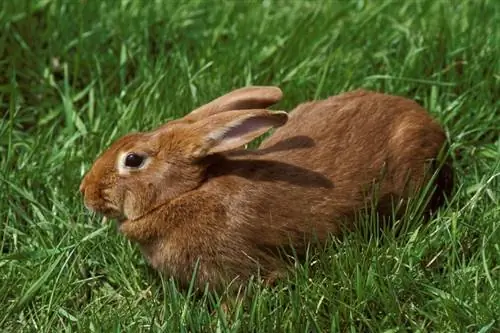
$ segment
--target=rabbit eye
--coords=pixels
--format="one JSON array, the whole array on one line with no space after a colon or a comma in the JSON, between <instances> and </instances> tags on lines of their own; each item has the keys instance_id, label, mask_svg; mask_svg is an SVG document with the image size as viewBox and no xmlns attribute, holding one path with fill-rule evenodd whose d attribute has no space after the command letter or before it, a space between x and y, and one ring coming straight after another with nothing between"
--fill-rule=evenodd
<instances>
[{"instance_id":1,"label":"rabbit eye","mask_svg":"<svg viewBox=\"0 0 500 333\"><path fill-rule=\"evenodd\" d=\"M133 168L138 168L142 166L144 162L145 158L145 157L136 153L128 153L125 158L125 159L124 163L126 167Z\"/></svg>"}]
</instances>

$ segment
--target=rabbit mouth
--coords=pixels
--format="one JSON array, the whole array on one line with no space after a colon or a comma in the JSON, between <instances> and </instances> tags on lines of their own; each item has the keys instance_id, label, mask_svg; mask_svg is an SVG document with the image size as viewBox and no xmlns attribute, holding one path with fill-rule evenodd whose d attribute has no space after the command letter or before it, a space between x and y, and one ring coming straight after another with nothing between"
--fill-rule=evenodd
<instances>
[{"instance_id":1,"label":"rabbit mouth","mask_svg":"<svg viewBox=\"0 0 500 333\"><path fill-rule=\"evenodd\" d=\"M106 217L111 218L117 219L121 217L122 215L121 213L116 210L112 208L105 208L99 211L99 213L106 216Z\"/></svg>"},{"instance_id":2,"label":"rabbit mouth","mask_svg":"<svg viewBox=\"0 0 500 333\"><path fill-rule=\"evenodd\" d=\"M95 212L102 215L107 219L105 220L115 220L118 224L122 224L125 220L126 222L126 217L120 212L114 209L110 209L104 208L106 209L96 210Z\"/></svg>"},{"instance_id":3,"label":"rabbit mouth","mask_svg":"<svg viewBox=\"0 0 500 333\"><path fill-rule=\"evenodd\" d=\"M106 202L100 210L99 208L99 213L111 219L122 220L125 218L122 212L114 205L109 202Z\"/></svg>"},{"instance_id":4,"label":"rabbit mouth","mask_svg":"<svg viewBox=\"0 0 500 333\"><path fill-rule=\"evenodd\" d=\"M85 204L86 208L91 211L95 213L100 214L110 219L115 219L120 220L124 218L123 213L114 204L107 200L102 201L104 202L98 203L93 203Z\"/></svg>"}]
</instances>

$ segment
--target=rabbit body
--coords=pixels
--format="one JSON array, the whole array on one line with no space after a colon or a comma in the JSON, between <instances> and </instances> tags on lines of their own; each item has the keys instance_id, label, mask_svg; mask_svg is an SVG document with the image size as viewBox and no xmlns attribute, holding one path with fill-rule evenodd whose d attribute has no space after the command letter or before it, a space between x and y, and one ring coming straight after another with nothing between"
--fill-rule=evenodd
<instances>
[{"instance_id":1,"label":"rabbit body","mask_svg":"<svg viewBox=\"0 0 500 333\"><path fill-rule=\"evenodd\" d=\"M84 179L81 186L87 207L120 220L119 229L128 238L137 243L150 264L159 271L174 276L181 285L189 285L195 267L197 287L203 288L206 283L217 289L240 285L256 273L270 280L288 267L278 253L279 248L293 248L298 255L303 254L311 240L323 241L331 235L340 235L343 230L352 226L355 215L369 205L376 189L380 213L388 213L393 202L404 202L431 178L425 171L447 141L444 131L418 104L405 98L362 90L357 90L322 100L301 104L287 115L266 110L249 110L253 107L266 107L282 97L275 89L273 97L265 101L260 98L237 105L234 100L211 107L212 112L194 112L183 119L169 123L155 132L132 134L119 140L99 158ZM130 168L120 171L120 156L131 151L140 151L148 155L149 165L139 173ZM255 150L236 149L272 127L278 129ZM446 189L437 189L447 193L450 181L445 181ZM249 115L243 120L233 120L240 115Z\"/></svg>"}]
</instances>

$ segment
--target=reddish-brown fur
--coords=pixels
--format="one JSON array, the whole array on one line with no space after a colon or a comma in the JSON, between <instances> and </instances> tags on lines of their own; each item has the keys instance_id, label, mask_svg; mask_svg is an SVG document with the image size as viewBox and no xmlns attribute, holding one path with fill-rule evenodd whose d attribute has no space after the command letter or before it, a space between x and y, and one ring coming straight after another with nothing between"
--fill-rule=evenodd
<instances>
[{"instance_id":1,"label":"reddish-brown fur","mask_svg":"<svg viewBox=\"0 0 500 333\"><path fill-rule=\"evenodd\" d=\"M350 227L356 214L366 207L375 184L377 185L380 211L387 214L393 200L403 202L428 182L430 175L425 172L429 162L437 157L446 140L443 130L417 103L404 98L361 90L346 93L324 100L301 104L291 112L287 122L285 115L264 110L244 110L269 106L281 99L281 90L270 87L257 87L237 90L218 99L181 119L166 124L154 132L133 134L120 138L97 160L82 182L81 187L87 207L120 220L120 231L138 245L153 267L174 277L184 285L189 284L195 264L199 261L197 280L199 288L209 281L212 288L224 288L232 281L237 287L258 270L263 277L274 276L284 269L286 263L276 254L279 248L292 246L300 255L314 236L320 241L332 234L339 235L343 226ZM147 168L120 175L117 171L116 160L119 152L145 152L151 161ZM240 136L237 142L218 143L208 138L241 114L245 126L235 125L248 132ZM235 149L272 127L280 127L255 151ZM448 192L452 183L447 180L448 174L438 177L439 193ZM428 210L437 208L430 204Z\"/></svg>"}]
</instances>

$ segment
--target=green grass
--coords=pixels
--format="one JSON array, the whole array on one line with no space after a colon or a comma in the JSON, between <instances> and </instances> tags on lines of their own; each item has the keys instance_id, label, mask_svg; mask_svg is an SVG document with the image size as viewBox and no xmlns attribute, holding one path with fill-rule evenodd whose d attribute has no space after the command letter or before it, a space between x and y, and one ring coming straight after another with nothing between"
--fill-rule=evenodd
<instances>
[{"instance_id":1,"label":"green grass","mask_svg":"<svg viewBox=\"0 0 500 333\"><path fill-rule=\"evenodd\" d=\"M0 331L10 332L92 332L145 331L184 332L207 331L230 332L401 332L500 332L500 4L497 0L461 1L428 0L408 1L187 1L7 0L0 2L0 248ZM450 203L426 226L408 218L409 229L399 236L367 236L359 232L316 252L287 279L271 290L252 283L250 300L228 315L212 310L215 300L209 293L198 298L177 289L172 281L151 271L135 246L118 234L113 224L102 224L100 217L87 214L77 189L81 178L96 157L112 140L130 131L150 129L232 89L249 84L279 85L286 95L276 108L290 109L307 99L321 98L355 88L364 87L415 98L443 123L451 141L458 188ZM361 218L361 223L373 223L370 216Z\"/></svg>"}]
</instances>

